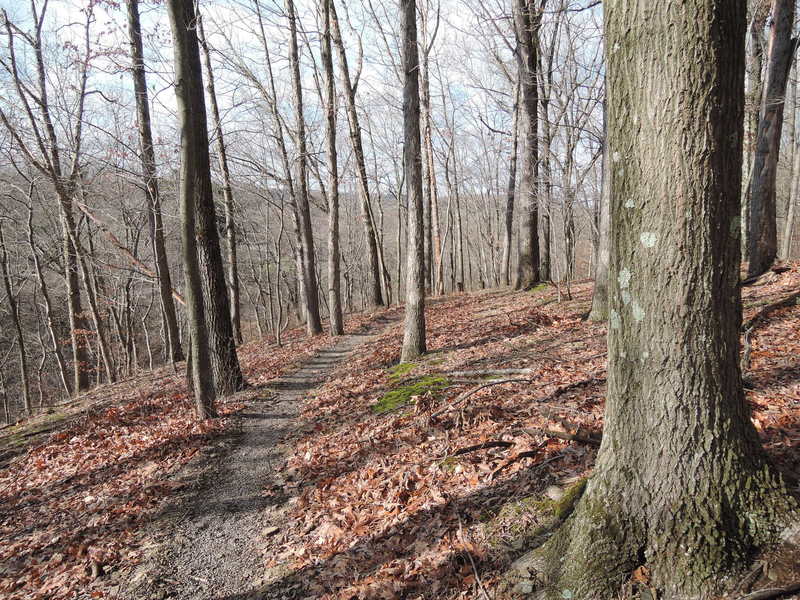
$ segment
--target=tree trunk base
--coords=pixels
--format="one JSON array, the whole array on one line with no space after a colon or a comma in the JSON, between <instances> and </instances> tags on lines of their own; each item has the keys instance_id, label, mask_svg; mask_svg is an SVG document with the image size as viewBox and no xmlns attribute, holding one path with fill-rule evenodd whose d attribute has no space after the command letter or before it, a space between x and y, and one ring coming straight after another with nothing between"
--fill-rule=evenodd
<instances>
[{"instance_id":1,"label":"tree trunk base","mask_svg":"<svg viewBox=\"0 0 800 600\"><path fill-rule=\"evenodd\" d=\"M614 598L638 567L646 567L647 584L658 590L658 597L666 599L710 598L734 589L758 551L791 544L796 567L800 570L800 524L797 503L789 494L779 477L766 468L759 472L742 478L739 485L714 497L661 500L653 498L635 509L630 499L638 496L634 488L612 491L590 482L584 495L578 500L573 513L537 548L533 549L514 563L504 585L512 597L555 599Z\"/></svg>"}]
</instances>

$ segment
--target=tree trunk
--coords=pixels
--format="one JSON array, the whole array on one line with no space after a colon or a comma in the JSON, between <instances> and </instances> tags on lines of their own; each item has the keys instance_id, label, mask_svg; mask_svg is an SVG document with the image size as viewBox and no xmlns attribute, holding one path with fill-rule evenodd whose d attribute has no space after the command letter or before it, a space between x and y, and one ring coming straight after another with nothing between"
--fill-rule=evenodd
<instances>
[{"instance_id":1,"label":"tree trunk","mask_svg":"<svg viewBox=\"0 0 800 600\"><path fill-rule=\"evenodd\" d=\"M357 85L352 82L348 62L334 1L330 1L330 23L332 40L337 52L341 82L344 89L348 119L349 135L354 154L356 170L356 180L359 191L361 218L367 244L369 272L369 296L368 301L371 306L381 306L385 304L381 289L381 273L378 249L377 235L371 209L371 203L360 124L355 100Z\"/></svg>"},{"instance_id":2,"label":"tree trunk","mask_svg":"<svg viewBox=\"0 0 800 600\"><path fill-rule=\"evenodd\" d=\"M126 0L133 76L143 176L148 202L148 215L151 241L153 249L162 311L170 361L174 363L184 359L180 338L177 315L172 293L172 284L165 243L159 190L151 126L151 121L138 6L139 0Z\"/></svg>"},{"instance_id":3,"label":"tree trunk","mask_svg":"<svg viewBox=\"0 0 800 600\"><path fill-rule=\"evenodd\" d=\"M419 66L416 19L416 0L401 0L402 50L404 78L403 101L404 133L404 146L403 155L408 202L408 219L406 293L404 336L401 361L406 362L412 361L426 352L426 340L424 307L425 301L425 274L422 187L419 87L418 71Z\"/></svg>"},{"instance_id":4,"label":"tree trunk","mask_svg":"<svg viewBox=\"0 0 800 600\"><path fill-rule=\"evenodd\" d=\"M744 146L743 150L744 164L750 173L742 190L741 224L742 232L742 248L743 260L748 260L749 256L748 242L749 238L750 207L752 171L762 102L763 84L762 78L764 46L763 32L766 20L769 14L770 2L760 0L754 1L747 3L753 8L752 13L748 13L749 28L747 33L746 56Z\"/></svg>"},{"instance_id":5,"label":"tree trunk","mask_svg":"<svg viewBox=\"0 0 800 600\"><path fill-rule=\"evenodd\" d=\"M765 272L775 260L777 252L776 197L776 181L786 89L795 43L791 36L794 18L795 0L774 0L769 46L767 72L761 118L759 124L754 157L750 199L748 245L749 262L748 277L756 276Z\"/></svg>"},{"instance_id":6,"label":"tree trunk","mask_svg":"<svg viewBox=\"0 0 800 600\"><path fill-rule=\"evenodd\" d=\"M217 253L219 249L214 221L208 150L207 127L199 50L195 28L196 18L193 0L168 0L167 4L173 37L176 85L176 95L181 131L180 205L182 233L184 272L186 283L186 300L190 331L190 370L187 384L194 392L198 419L216 416L215 406L217 381L217 371L213 367L212 350L205 312L214 310L214 306L206 307L204 301L202 267L208 268L208 261L200 261L198 245L209 246L209 240L204 238L210 233L215 240ZM199 218L211 209L212 233L204 227L209 219ZM229 314L226 310L223 319L230 325Z\"/></svg>"},{"instance_id":7,"label":"tree trunk","mask_svg":"<svg viewBox=\"0 0 800 600\"><path fill-rule=\"evenodd\" d=\"M519 126L518 122L519 108L519 92L518 88L515 95L516 99L513 110L512 141L511 153L509 161L509 174L506 193L506 199L505 222L502 263L503 283L507 286L511 285L511 263L512 241L514 218L514 208L516 180L518 141L518 134Z\"/></svg>"},{"instance_id":8,"label":"tree trunk","mask_svg":"<svg viewBox=\"0 0 800 600\"><path fill-rule=\"evenodd\" d=\"M95 329L99 353L103 363L107 381L111 383L116 381L116 370L97 302L96 295L96 291L93 285L93 281L88 269L83 251L77 240L73 238L71 241L76 251L78 264L81 272L81 277L83 281L90 313Z\"/></svg>"},{"instance_id":9,"label":"tree trunk","mask_svg":"<svg viewBox=\"0 0 800 600\"><path fill-rule=\"evenodd\" d=\"M442 237L440 224L438 188L437 184L433 141L430 86L430 52L435 39L438 27L438 23L433 32L429 32L428 21L428 7L426 1L426 6L420 10L422 35L420 42L422 46L422 58L419 71L421 92L420 99L420 105L422 125L422 141L424 145L425 173L425 188L428 199L430 227L429 266L431 281L430 288L435 295L443 295Z\"/></svg>"},{"instance_id":10,"label":"tree trunk","mask_svg":"<svg viewBox=\"0 0 800 600\"><path fill-rule=\"evenodd\" d=\"M72 198L71 193L62 190L59 194L59 201L61 217L63 241L63 251L67 289L67 302L70 326L71 345L73 352L73 377L72 390L77 394L89 388L89 360L88 345L85 334L87 330L87 324L83 314L77 264L77 252L72 241L76 237L76 230L72 210Z\"/></svg>"},{"instance_id":11,"label":"tree trunk","mask_svg":"<svg viewBox=\"0 0 800 600\"><path fill-rule=\"evenodd\" d=\"M330 17L332 0L321 0L321 14L322 26L321 55L325 76L325 105L329 166L329 198L328 215L329 219L328 244L328 291L331 335L343 335L343 323L341 300L339 238L339 189L336 141L336 102L331 43L331 21Z\"/></svg>"},{"instance_id":12,"label":"tree trunk","mask_svg":"<svg viewBox=\"0 0 800 600\"><path fill-rule=\"evenodd\" d=\"M796 522L796 505L782 481L768 465L744 399L738 362L741 303L738 287L740 247L738 222L741 178L745 10L744 0L688 0L679 4L636 0L608 3L605 14L611 160L613 237L610 278L613 283L609 335L608 391L603 438L593 472L573 513L543 546L516 564L540 571L552 596L581 598L612 597L634 569L645 564L659 598L706 598L718 595L725 585L735 585L757 549L777 540L784 526Z\"/></svg>"},{"instance_id":13,"label":"tree trunk","mask_svg":"<svg viewBox=\"0 0 800 600\"><path fill-rule=\"evenodd\" d=\"M316 273L313 235L307 185L307 154L305 124L297 36L297 20L293 0L286 0L286 9L290 32L289 58L291 66L298 154L297 163L297 199L301 230L303 290L306 305L307 331L309 335L317 335L322 333L318 296L318 285Z\"/></svg>"},{"instance_id":14,"label":"tree trunk","mask_svg":"<svg viewBox=\"0 0 800 600\"><path fill-rule=\"evenodd\" d=\"M611 198L612 180L611 157L608 142L606 107L608 99L603 107L603 119L604 137L602 161L602 173L600 207L598 230L598 240L594 279L594 287L590 314L588 318L592 321L604 321L608 320L609 294L609 284L608 273L610 257L611 227Z\"/></svg>"},{"instance_id":15,"label":"tree trunk","mask_svg":"<svg viewBox=\"0 0 800 600\"><path fill-rule=\"evenodd\" d=\"M236 344L242 344L240 305L240 288L238 268L236 226L234 214L234 203L230 173L225 142L217 100L209 47L206 42L202 19L198 20L198 38L204 57L207 80L207 91L209 99L217 146L219 166L223 182L223 194L225 217L225 235L228 245L228 284L230 312L233 335Z\"/></svg>"},{"instance_id":16,"label":"tree trunk","mask_svg":"<svg viewBox=\"0 0 800 600\"><path fill-rule=\"evenodd\" d=\"M31 399L26 347L18 310L18 299L14 294L8 267L8 256L2 229L2 220L0 220L0 274L3 280L4 290L7 297L12 323L16 334L23 404L27 416L31 416L33 411Z\"/></svg>"},{"instance_id":17,"label":"tree trunk","mask_svg":"<svg viewBox=\"0 0 800 600\"><path fill-rule=\"evenodd\" d=\"M798 85L797 77L800 72L800 63L794 61L793 99L790 109L792 113L791 128L791 153L792 159L790 189L790 193L787 201L786 218L779 257L784 260L788 260L791 254L795 215L797 200L800 189L800 138L797 134L797 100Z\"/></svg>"},{"instance_id":18,"label":"tree trunk","mask_svg":"<svg viewBox=\"0 0 800 600\"><path fill-rule=\"evenodd\" d=\"M514 0L514 14L515 34L518 42L516 53L522 103L525 113L525 133L522 150L523 156L520 189L520 196L523 202L521 240L521 245L517 276L515 284L515 289L530 289L540 280L540 256L538 232L538 106L537 58L539 29L541 22L541 15L531 0Z\"/></svg>"},{"instance_id":19,"label":"tree trunk","mask_svg":"<svg viewBox=\"0 0 800 600\"><path fill-rule=\"evenodd\" d=\"M780 257L784 260L788 260L791 256L795 217L797 208L798 200L800 196L800 149L796 146L794 152L791 187L788 205L787 214L782 242Z\"/></svg>"},{"instance_id":20,"label":"tree trunk","mask_svg":"<svg viewBox=\"0 0 800 600\"><path fill-rule=\"evenodd\" d=\"M45 308L45 318L52 348L59 370L59 376L66 395L71 395L70 383L65 360L61 348L62 346L56 331L56 324L53 315L53 307L43 271L38 249L35 242L33 227L33 205L32 201L33 187L32 185L28 197L31 203L28 208L27 230L28 242L31 253Z\"/></svg>"}]
</instances>

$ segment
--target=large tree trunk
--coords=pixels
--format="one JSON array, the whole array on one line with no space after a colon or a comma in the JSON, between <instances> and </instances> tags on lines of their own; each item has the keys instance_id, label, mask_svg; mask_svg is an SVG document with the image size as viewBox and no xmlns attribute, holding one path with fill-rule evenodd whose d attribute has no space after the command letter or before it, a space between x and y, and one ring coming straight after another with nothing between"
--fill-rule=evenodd
<instances>
[{"instance_id":1,"label":"large tree trunk","mask_svg":"<svg viewBox=\"0 0 800 600\"><path fill-rule=\"evenodd\" d=\"M318 295L318 286L315 263L314 245L307 185L307 154L305 124L297 36L297 20L293 0L286 0L286 9L290 32L289 58L291 66L298 154L297 163L297 209L300 219L300 229L302 248L302 264L303 290L306 307L306 327L309 335L317 335L322 333Z\"/></svg>"},{"instance_id":2,"label":"large tree trunk","mask_svg":"<svg viewBox=\"0 0 800 600\"><path fill-rule=\"evenodd\" d=\"M381 306L385 304L381 289L381 274L377 234L371 209L371 202L367 175L365 155L363 148L361 129L356 104L356 93L357 85L352 82L348 62L334 2L330 2L330 23L332 40L337 52L341 82L344 90L348 120L350 141L353 148L356 170L356 179L359 194L362 224L367 245L367 257L369 268L369 290L368 303L372 306Z\"/></svg>"},{"instance_id":3,"label":"large tree trunk","mask_svg":"<svg viewBox=\"0 0 800 600\"><path fill-rule=\"evenodd\" d=\"M235 343L242 343L240 307L240 288L238 268L236 226L234 213L235 211L231 180L226 148L217 99L213 72L209 47L206 42L202 19L198 21L199 42L203 51L207 80L207 89L211 110L217 146L219 166L223 182L223 193L225 220L225 235L228 246L228 285L231 323Z\"/></svg>"},{"instance_id":4,"label":"large tree trunk","mask_svg":"<svg viewBox=\"0 0 800 600\"><path fill-rule=\"evenodd\" d=\"M605 15L611 161L613 237L610 278L613 283L610 318L608 391L603 439L592 475L571 517L537 550L516 565L540 571L553 597L569 590L571 598L613 598L634 569L645 564L660 598L709 598L736 582L757 548L776 540L783 527L794 520L796 507L780 478L769 467L745 403L738 364L741 303L738 287L740 248L738 220L740 203L745 11L744 0L688 0L681 3L655 3L648 0L607 3Z\"/></svg>"},{"instance_id":5,"label":"large tree trunk","mask_svg":"<svg viewBox=\"0 0 800 600\"><path fill-rule=\"evenodd\" d=\"M419 65L417 41L416 12L416 0L401 0L403 70L404 74L403 105L404 127L404 146L403 155L408 202L407 270L404 336L401 361L411 361L426 352L425 316L424 311L425 295L423 219L419 87L418 73Z\"/></svg>"},{"instance_id":6,"label":"large tree trunk","mask_svg":"<svg viewBox=\"0 0 800 600\"><path fill-rule=\"evenodd\" d=\"M214 250L219 256L219 243L214 216L208 148L207 125L199 50L196 33L196 16L193 0L168 0L167 4L172 30L175 62L176 94L181 132L180 209L181 215L184 271L186 283L186 302L188 311L191 342L190 349L189 386L194 392L198 418L202 419L216 415L215 405L216 389L226 382L219 369L219 356L215 356L209 329L222 319L230 327L229 313L226 309L222 315L212 315L207 324L207 312L214 312L217 306L204 302L204 278L208 284L209 268L216 266L221 269L221 258L215 263L209 261ZM226 299L223 278L222 293Z\"/></svg>"},{"instance_id":7,"label":"large tree trunk","mask_svg":"<svg viewBox=\"0 0 800 600\"><path fill-rule=\"evenodd\" d=\"M748 245L749 264L747 273L750 277L762 274L771 266L777 256L776 182L786 89L795 42L791 37L794 18L795 0L774 0L769 46L766 82L754 158L750 199Z\"/></svg>"},{"instance_id":8,"label":"large tree trunk","mask_svg":"<svg viewBox=\"0 0 800 600\"><path fill-rule=\"evenodd\" d=\"M522 216L521 245L517 276L515 284L515 289L529 289L540 281L540 256L538 232L538 95L537 66L538 40L541 17L539 11L533 4L533 0L514 0L514 14L515 34L517 38L517 49L516 53L522 103L525 115L522 153L523 157L520 187L520 195L523 205Z\"/></svg>"},{"instance_id":9,"label":"large tree trunk","mask_svg":"<svg viewBox=\"0 0 800 600\"><path fill-rule=\"evenodd\" d=\"M331 44L331 10L332 0L321 0L321 19L323 27L321 45L321 56L325 77L325 105L329 166L329 193L328 270L328 291L331 335L343 335L340 275L339 231L339 188L336 140L336 101Z\"/></svg>"},{"instance_id":10,"label":"large tree trunk","mask_svg":"<svg viewBox=\"0 0 800 600\"><path fill-rule=\"evenodd\" d=\"M184 359L181 345L177 315L172 293L172 284L165 243L159 190L152 134L150 113L138 6L139 0L126 0L133 76L143 176L148 202L148 218L157 276L162 313L171 363L178 362Z\"/></svg>"}]
</instances>

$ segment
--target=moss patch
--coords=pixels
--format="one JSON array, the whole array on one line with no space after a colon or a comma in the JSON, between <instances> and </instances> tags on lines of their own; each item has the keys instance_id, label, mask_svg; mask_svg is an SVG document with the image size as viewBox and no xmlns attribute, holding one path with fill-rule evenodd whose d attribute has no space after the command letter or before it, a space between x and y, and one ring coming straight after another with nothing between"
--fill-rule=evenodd
<instances>
[{"instance_id":1,"label":"moss patch","mask_svg":"<svg viewBox=\"0 0 800 600\"><path fill-rule=\"evenodd\" d=\"M545 291L549 288L549 284L547 283L540 283L536 285L535 285L528 290L528 291L532 293L536 293Z\"/></svg>"},{"instance_id":2,"label":"moss patch","mask_svg":"<svg viewBox=\"0 0 800 600\"><path fill-rule=\"evenodd\" d=\"M402 362L388 369L389 373L389 379L394 383L398 382L401 380L418 366L416 362Z\"/></svg>"},{"instance_id":3,"label":"moss patch","mask_svg":"<svg viewBox=\"0 0 800 600\"><path fill-rule=\"evenodd\" d=\"M563 496L557 501L553 502L553 515L560 521L565 520L573 511L575 506L585 490L587 482L587 478L583 478L578 481L566 489Z\"/></svg>"},{"instance_id":4,"label":"moss patch","mask_svg":"<svg viewBox=\"0 0 800 600\"><path fill-rule=\"evenodd\" d=\"M501 509L485 526L490 547L496 550L510 549L515 552L539 546L559 524L563 523L570 515L585 490L587 479L583 478L567 488L560 499L554 501L546 496L531 496L507 503Z\"/></svg>"},{"instance_id":5,"label":"moss patch","mask_svg":"<svg viewBox=\"0 0 800 600\"><path fill-rule=\"evenodd\" d=\"M0 438L0 448L5 447L11 448L23 445L30 442L31 438L43 434L51 433L59 423L67 418L67 413L59 409L51 408L44 413L38 415L31 421L25 421L10 428L6 434Z\"/></svg>"},{"instance_id":6,"label":"moss patch","mask_svg":"<svg viewBox=\"0 0 800 600\"><path fill-rule=\"evenodd\" d=\"M409 383L386 392L380 400L371 407L372 411L376 414L384 414L395 410L409 404L414 396L420 396L430 392L434 394L441 391L447 386L449 382L447 378L439 376L424 376Z\"/></svg>"}]
</instances>

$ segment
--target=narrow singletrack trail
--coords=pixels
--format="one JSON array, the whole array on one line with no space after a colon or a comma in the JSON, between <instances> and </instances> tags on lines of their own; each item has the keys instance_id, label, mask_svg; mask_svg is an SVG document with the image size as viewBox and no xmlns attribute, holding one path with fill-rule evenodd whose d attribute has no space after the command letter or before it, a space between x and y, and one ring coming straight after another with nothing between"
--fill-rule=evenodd
<instances>
[{"instance_id":1,"label":"narrow singletrack trail","mask_svg":"<svg viewBox=\"0 0 800 600\"><path fill-rule=\"evenodd\" d=\"M270 382L263 391L247 402L244 409L235 415L230 434L201 459L180 474L180 479L190 484L153 523L146 535L153 540L143 563L118 577L117 595L127 600L163 600L169 598L185 600L220 600L234 598L259 598L252 590L258 589L264 576L263 533L265 529L281 523L270 523L269 506L277 501L264 495L264 491L275 478L275 470L282 462L286 447L281 444L301 426L298 417L303 398L327 379L331 372L357 348L395 322L394 318L379 315L364 333L342 336L334 344L311 357L297 369Z\"/></svg>"}]
</instances>

